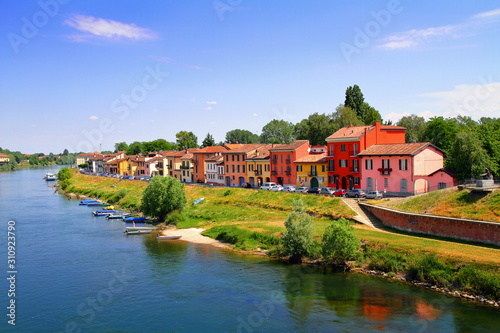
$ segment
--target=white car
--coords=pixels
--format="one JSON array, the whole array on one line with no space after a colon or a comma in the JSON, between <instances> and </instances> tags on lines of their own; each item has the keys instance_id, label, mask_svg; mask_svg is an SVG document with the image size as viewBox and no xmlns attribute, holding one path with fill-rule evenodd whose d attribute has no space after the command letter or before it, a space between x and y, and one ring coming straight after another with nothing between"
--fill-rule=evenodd
<instances>
[{"instance_id":1,"label":"white car","mask_svg":"<svg viewBox=\"0 0 500 333\"><path fill-rule=\"evenodd\" d=\"M302 193L306 193L309 188L307 187L299 187L297 188L296 188L295 192Z\"/></svg>"},{"instance_id":2,"label":"white car","mask_svg":"<svg viewBox=\"0 0 500 333\"><path fill-rule=\"evenodd\" d=\"M278 185L277 184L273 182L267 182L260 186L261 191L262 190L270 190L274 187Z\"/></svg>"},{"instance_id":3,"label":"white car","mask_svg":"<svg viewBox=\"0 0 500 333\"><path fill-rule=\"evenodd\" d=\"M367 199L372 199L379 200L383 198L383 193L379 191L371 191L367 193L366 196Z\"/></svg>"},{"instance_id":4,"label":"white car","mask_svg":"<svg viewBox=\"0 0 500 333\"><path fill-rule=\"evenodd\" d=\"M269 190L274 191L278 191L276 192L282 191L284 190L283 186L279 185L276 185Z\"/></svg>"},{"instance_id":5,"label":"white car","mask_svg":"<svg viewBox=\"0 0 500 333\"><path fill-rule=\"evenodd\" d=\"M296 191L296 187L291 185L287 185L289 186L284 186L283 189L283 191L290 192L294 192Z\"/></svg>"}]
</instances>

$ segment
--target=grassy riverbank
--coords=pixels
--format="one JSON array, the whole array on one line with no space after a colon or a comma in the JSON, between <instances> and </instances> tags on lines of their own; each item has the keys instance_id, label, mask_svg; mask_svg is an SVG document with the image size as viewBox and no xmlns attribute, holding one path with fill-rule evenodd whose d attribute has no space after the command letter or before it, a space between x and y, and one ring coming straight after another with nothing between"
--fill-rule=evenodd
<instances>
[{"instance_id":1,"label":"grassy riverbank","mask_svg":"<svg viewBox=\"0 0 500 333\"><path fill-rule=\"evenodd\" d=\"M197 227L207 229L204 235L230 243L238 250L253 251L259 249L275 252L281 241L280 234L284 229L284 221L292 209L292 201L299 198L306 202L308 213L314 217L315 237L319 242L326 227L339 217L351 217L354 213L338 199L324 196L271 192L237 188L224 188L189 185L185 188L188 200L188 204L182 213L177 212L168 217L168 222L175 222L178 228ZM431 284L441 288L446 288L476 295L483 295L490 299L500 300L500 250L496 248L414 236L396 233L381 232L362 225L355 224L355 232L363 243L363 248L356 262L351 263L352 268L385 272L388 277L397 277ZM66 191L102 199L106 201L134 211L139 211L142 192L148 183L144 182L82 175L73 170L73 178L60 183ZM193 206L193 202L201 197L205 199L198 204Z\"/></svg>"}]
</instances>

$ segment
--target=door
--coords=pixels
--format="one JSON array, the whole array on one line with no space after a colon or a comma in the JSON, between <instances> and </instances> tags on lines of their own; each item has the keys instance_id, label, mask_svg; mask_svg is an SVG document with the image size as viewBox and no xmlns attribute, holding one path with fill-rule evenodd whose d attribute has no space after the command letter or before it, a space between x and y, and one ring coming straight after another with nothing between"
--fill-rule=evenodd
<instances>
[{"instance_id":1,"label":"door","mask_svg":"<svg viewBox=\"0 0 500 333\"><path fill-rule=\"evenodd\" d=\"M367 180L367 189L368 193L369 191L373 191L373 179L370 177L368 177Z\"/></svg>"},{"instance_id":2,"label":"door","mask_svg":"<svg viewBox=\"0 0 500 333\"><path fill-rule=\"evenodd\" d=\"M347 189L347 181L346 177L342 177L342 187L343 189Z\"/></svg>"},{"instance_id":3,"label":"door","mask_svg":"<svg viewBox=\"0 0 500 333\"><path fill-rule=\"evenodd\" d=\"M318 187L319 185L319 183L316 177L313 177L311 180L311 188Z\"/></svg>"},{"instance_id":4,"label":"door","mask_svg":"<svg viewBox=\"0 0 500 333\"><path fill-rule=\"evenodd\" d=\"M401 179L400 182L400 192L404 193L408 192L407 184L407 180L405 179Z\"/></svg>"}]
</instances>

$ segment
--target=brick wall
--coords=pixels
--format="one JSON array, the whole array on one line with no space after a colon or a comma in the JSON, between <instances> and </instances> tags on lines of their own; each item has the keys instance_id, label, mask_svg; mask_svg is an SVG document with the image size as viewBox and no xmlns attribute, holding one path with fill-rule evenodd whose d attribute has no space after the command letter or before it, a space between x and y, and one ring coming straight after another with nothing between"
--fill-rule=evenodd
<instances>
[{"instance_id":1,"label":"brick wall","mask_svg":"<svg viewBox=\"0 0 500 333\"><path fill-rule=\"evenodd\" d=\"M500 223L442 217L438 216L408 213L361 203L359 205L366 209L379 219L385 225L400 230L418 233L459 239L497 245L500 245Z\"/></svg>"}]
</instances>

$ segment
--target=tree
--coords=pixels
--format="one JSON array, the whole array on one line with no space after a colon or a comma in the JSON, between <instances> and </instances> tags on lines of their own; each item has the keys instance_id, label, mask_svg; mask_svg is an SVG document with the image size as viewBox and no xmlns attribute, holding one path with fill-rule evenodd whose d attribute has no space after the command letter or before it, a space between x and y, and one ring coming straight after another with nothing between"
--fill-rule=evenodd
<instances>
[{"instance_id":1,"label":"tree","mask_svg":"<svg viewBox=\"0 0 500 333\"><path fill-rule=\"evenodd\" d=\"M459 132L457 135L449 151L448 156L449 159L447 163L448 166L456 171L459 179L475 178L484 173L486 168L490 170L497 171L485 149L481 146L481 142L477 133L473 132Z\"/></svg>"},{"instance_id":2,"label":"tree","mask_svg":"<svg viewBox=\"0 0 500 333\"><path fill-rule=\"evenodd\" d=\"M341 128L350 126L351 124L354 126L360 126L364 123L359 119L354 111L350 107L346 107L341 104L336 108L336 112L332 113L332 120L335 125L337 130Z\"/></svg>"},{"instance_id":3,"label":"tree","mask_svg":"<svg viewBox=\"0 0 500 333\"><path fill-rule=\"evenodd\" d=\"M230 131L226 133L225 140L226 143L240 143L244 144L255 143L259 143L260 141L260 136L253 133L247 130L236 129Z\"/></svg>"},{"instance_id":4,"label":"tree","mask_svg":"<svg viewBox=\"0 0 500 333\"><path fill-rule=\"evenodd\" d=\"M492 170L497 177L500 173L500 118L488 118L484 117L480 119L480 123L477 128L477 132L483 147L492 160L493 166Z\"/></svg>"},{"instance_id":5,"label":"tree","mask_svg":"<svg viewBox=\"0 0 500 333\"><path fill-rule=\"evenodd\" d=\"M63 153L61 154L64 156L68 156L69 154L69 153L68 149L64 149Z\"/></svg>"},{"instance_id":6,"label":"tree","mask_svg":"<svg viewBox=\"0 0 500 333\"><path fill-rule=\"evenodd\" d=\"M298 123L295 127L296 138L299 140L309 140L311 145L325 145L325 139L333 133L338 129L333 121L331 116L324 114L313 113L307 118Z\"/></svg>"},{"instance_id":7,"label":"tree","mask_svg":"<svg viewBox=\"0 0 500 333\"><path fill-rule=\"evenodd\" d=\"M209 132L206 136L202 143L202 147L207 147L214 146L216 145L215 141L213 137Z\"/></svg>"},{"instance_id":8,"label":"tree","mask_svg":"<svg viewBox=\"0 0 500 333\"><path fill-rule=\"evenodd\" d=\"M283 252L285 256L290 256L290 262L300 262L302 258L310 255L314 249L315 243L313 237L314 229L311 217L305 211L303 202L300 200L293 201L294 207L294 211L290 213L285 222L286 229L282 234L283 246L284 250Z\"/></svg>"},{"instance_id":9,"label":"tree","mask_svg":"<svg viewBox=\"0 0 500 333\"><path fill-rule=\"evenodd\" d=\"M290 143L295 140L295 126L290 122L283 120L278 120L274 119L263 127L261 136L262 142L267 143L276 143L280 144L282 143L286 144Z\"/></svg>"},{"instance_id":10,"label":"tree","mask_svg":"<svg viewBox=\"0 0 500 333\"><path fill-rule=\"evenodd\" d=\"M120 151L128 151L129 146L128 145L126 142L118 142L120 143L115 143L115 148L114 152L117 153Z\"/></svg>"},{"instance_id":11,"label":"tree","mask_svg":"<svg viewBox=\"0 0 500 333\"><path fill-rule=\"evenodd\" d=\"M364 116L363 112L362 105L364 102L364 97L358 85L355 84L354 86L350 86L346 89L344 106L347 107L351 108L356 114L359 119L363 120Z\"/></svg>"},{"instance_id":12,"label":"tree","mask_svg":"<svg viewBox=\"0 0 500 333\"><path fill-rule=\"evenodd\" d=\"M148 185L144 190L142 200L141 208L144 214L156 218L160 221L164 221L166 216L170 213L177 210L182 211L186 204L187 200L183 185L178 179L171 177L153 177Z\"/></svg>"},{"instance_id":13,"label":"tree","mask_svg":"<svg viewBox=\"0 0 500 333\"><path fill-rule=\"evenodd\" d=\"M354 229L348 220L341 218L326 228L322 241L322 254L325 261L332 264L340 264L345 265L347 261L354 259L357 251L359 250L361 245L360 241L354 232Z\"/></svg>"},{"instance_id":14,"label":"tree","mask_svg":"<svg viewBox=\"0 0 500 333\"><path fill-rule=\"evenodd\" d=\"M129 145L127 151L126 149L126 154L129 155L136 155L145 152L145 150L142 142L135 141Z\"/></svg>"},{"instance_id":15,"label":"tree","mask_svg":"<svg viewBox=\"0 0 500 333\"><path fill-rule=\"evenodd\" d=\"M455 137L459 130L457 122L451 118L445 119L442 117L433 117L427 122L426 127L425 136L425 140L430 142L440 148L446 152L449 150L455 139Z\"/></svg>"},{"instance_id":16,"label":"tree","mask_svg":"<svg viewBox=\"0 0 500 333\"><path fill-rule=\"evenodd\" d=\"M363 116L362 120L365 125L370 125L376 122L382 122L382 118L379 112L375 108L371 107L368 103L364 102L361 106L361 113Z\"/></svg>"},{"instance_id":17,"label":"tree","mask_svg":"<svg viewBox=\"0 0 500 333\"><path fill-rule=\"evenodd\" d=\"M71 170L69 168L65 167L59 170L57 174L57 177L60 182L71 178L72 176Z\"/></svg>"},{"instance_id":18,"label":"tree","mask_svg":"<svg viewBox=\"0 0 500 333\"><path fill-rule=\"evenodd\" d=\"M186 131L181 131L176 134L177 148L180 150L191 148L197 148L198 146L197 142L197 138L194 134L194 133Z\"/></svg>"},{"instance_id":19,"label":"tree","mask_svg":"<svg viewBox=\"0 0 500 333\"><path fill-rule=\"evenodd\" d=\"M420 142L424 141L426 129L426 123L425 119L414 114L402 117L397 123L397 126L406 127L406 142L409 143Z\"/></svg>"},{"instance_id":20,"label":"tree","mask_svg":"<svg viewBox=\"0 0 500 333\"><path fill-rule=\"evenodd\" d=\"M143 146L145 150L145 152L164 151L173 150L177 147L176 146L173 142L168 142L164 139L157 139L149 142L143 142Z\"/></svg>"}]
</instances>

